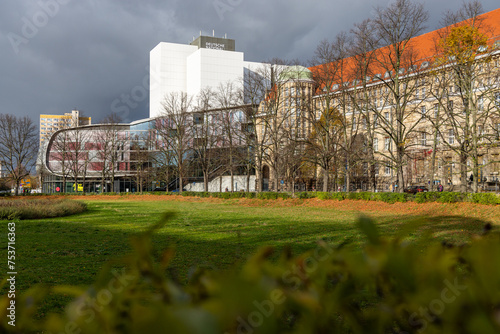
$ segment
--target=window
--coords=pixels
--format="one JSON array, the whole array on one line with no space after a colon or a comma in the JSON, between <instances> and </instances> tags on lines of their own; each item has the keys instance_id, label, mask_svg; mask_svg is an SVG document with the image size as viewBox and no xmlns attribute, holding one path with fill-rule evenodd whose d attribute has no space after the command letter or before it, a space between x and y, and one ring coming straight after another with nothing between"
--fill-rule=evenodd
<instances>
[{"instance_id":1,"label":"window","mask_svg":"<svg viewBox=\"0 0 500 334\"><path fill-rule=\"evenodd\" d=\"M391 171L392 171L390 164L386 164L385 167L385 175L387 175L387 176L391 175Z\"/></svg>"},{"instance_id":2,"label":"window","mask_svg":"<svg viewBox=\"0 0 500 334\"><path fill-rule=\"evenodd\" d=\"M484 140L485 133L484 131L484 127L480 125L478 127L478 140L481 142L485 141Z\"/></svg>"},{"instance_id":3,"label":"window","mask_svg":"<svg viewBox=\"0 0 500 334\"><path fill-rule=\"evenodd\" d=\"M453 129L449 129L448 134L448 143L450 144L454 144L454 131Z\"/></svg>"},{"instance_id":4,"label":"window","mask_svg":"<svg viewBox=\"0 0 500 334\"><path fill-rule=\"evenodd\" d=\"M376 113L374 116L374 127L378 127L378 116Z\"/></svg>"},{"instance_id":5,"label":"window","mask_svg":"<svg viewBox=\"0 0 500 334\"><path fill-rule=\"evenodd\" d=\"M356 119L356 117L353 117L352 122L352 128L354 132L357 128Z\"/></svg>"},{"instance_id":6,"label":"window","mask_svg":"<svg viewBox=\"0 0 500 334\"><path fill-rule=\"evenodd\" d=\"M198 125L203 123L204 115L202 114L194 114L193 117L193 123L194 125Z\"/></svg>"},{"instance_id":7,"label":"window","mask_svg":"<svg viewBox=\"0 0 500 334\"><path fill-rule=\"evenodd\" d=\"M421 117L424 118L425 118L426 114L426 108L425 106L421 106Z\"/></svg>"},{"instance_id":8,"label":"window","mask_svg":"<svg viewBox=\"0 0 500 334\"><path fill-rule=\"evenodd\" d=\"M391 149L391 141L390 137L386 137L385 140L384 144L384 148L387 152L388 151Z\"/></svg>"},{"instance_id":9,"label":"window","mask_svg":"<svg viewBox=\"0 0 500 334\"><path fill-rule=\"evenodd\" d=\"M453 101L448 101L448 109L450 112L453 111Z\"/></svg>"},{"instance_id":10,"label":"window","mask_svg":"<svg viewBox=\"0 0 500 334\"><path fill-rule=\"evenodd\" d=\"M437 104L434 104L434 117L437 118L439 113L439 104L435 103Z\"/></svg>"},{"instance_id":11,"label":"window","mask_svg":"<svg viewBox=\"0 0 500 334\"><path fill-rule=\"evenodd\" d=\"M426 134L427 133L423 132L421 134L420 142L422 146L426 146L427 144L426 138Z\"/></svg>"},{"instance_id":12,"label":"window","mask_svg":"<svg viewBox=\"0 0 500 334\"><path fill-rule=\"evenodd\" d=\"M388 123L390 120L390 113L389 112L385 112L384 115L385 118Z\"/></svg>"},{"instance_id":13,"label":"window","mask_svg":"<svg viewBox=\"0 0 500 334\"><path fill-rule=\"evenodd\" d=\"M378 138L374 138L373 143L373 148L374 152L378 152Z\"/></svg>"},{"instance_id":14,"label":"window","mask_svg":"<svg viewBox=\"0 0 500 334\"><path fill-rule=\"evenodd\" d=\"M363 129L366 130L367 128L367 118L365 117L362 118Z\"/></svg>"},{"instance_id":15,"label":"window","mask_svg":"<svg viewBox=\"0 0 500 334\"><path fill-rule=\"evenodd\" d=\"M378 176L379 174L379 165L376 163L374 166L374 172L375 176Z\"/></svg>"},{"instance_id":16,"label":"window","mask_svg":"<svg viewBox=\"0 0 500 334\"><path fill-rule=\"evenodd\" d=\"M422 87L421 90L421 98L424 99L425 99L426 91L425 87Z\"/></svg>"}]
</instances>

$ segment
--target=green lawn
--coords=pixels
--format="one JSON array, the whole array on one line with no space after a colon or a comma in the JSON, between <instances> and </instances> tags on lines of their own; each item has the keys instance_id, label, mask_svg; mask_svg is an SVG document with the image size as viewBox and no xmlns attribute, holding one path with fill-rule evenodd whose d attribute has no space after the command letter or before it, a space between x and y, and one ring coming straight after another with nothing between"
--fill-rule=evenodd
<instances>
[{"instance_id":1,"label":"green lawn","mask_svg":"<svg viewBox=\"0 0 500 334\"><path fill-rule=\"evenodd\" d=\"M155 253L174 245L176 254L170 269L170 275L182 283L186 281L191 269L200 266L216 269L224 269L246 258L261 246L270 245L277 249L277 254L288 244L294 253L300 253L313 248L318 239L324 239L337 244L348 240L356 245L364 241L355 225L360 213L354 210L336 210L331 208L309 207L300 205L288 206L282 205L277 207L264 205L255 207L243 206L236 200L228 200L214 203L197 199L186 201L165 200L161 201L143 201L131 199L103 199L87 201L89 210L81 214L62 218L20 221L16 222L16 261L18 276L17 288L22 291L35 284L62 285L90 285L103 265L111 260L127 254L130 250L129 237L146 230L159 221L164 212L176 212L176 216L155 234L153 238ZM421 242L423 248L429 242L420 240L422 233L430 232L436 242L447 240L460 243L467 241L473 234L480 234L485 222L476 217L458 216L435 217L431 219L424 217L385 211L373 213L383 235L397 236L416 242ZM63 298L54 297L41 312L59 308L67 301ZM7 236L7 221L1 221L1 236ZM6 273L6 261L1 261L0 271Z\"/></svg>"}]
</instances>

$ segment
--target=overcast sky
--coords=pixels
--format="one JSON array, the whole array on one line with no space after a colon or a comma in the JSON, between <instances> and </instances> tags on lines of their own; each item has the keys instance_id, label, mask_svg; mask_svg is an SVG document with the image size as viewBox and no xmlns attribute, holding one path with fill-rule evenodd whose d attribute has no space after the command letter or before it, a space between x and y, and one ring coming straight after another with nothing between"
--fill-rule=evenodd
<instances>
[{"instance_id":1,"label":"overcast sky","mask_svg":"<svg viewBox=\"0 0 500 334\"><path fill-rule=\"evenodd\" d=\"M311 58L319 41L332 38L343 30L348 31L354 24L372 16L374 6L386 6L391 2L386 0L313 1L295 0L212 0L204 1L182 0L144 1L118 0L1 0L0 8L0 112L31 117L38 125L40 113L61 114L77 108L96 123L111 113L113 103L134 91L139 92L148 83L149 52L160 42L188 43L202 31L204 35L226 36L236 40L236 49L245 53L245 61L263 61L276 57L289 60L296 59L306 62ZM442 13L447 10L456 10L461 3L455 0L423 1L430 14L427 31L438 28ZM135 105L121 117L128 122L148 117L149 92ZM486 12L500 7L499 0L482 0Z\"/></svg>"}]
</instances>

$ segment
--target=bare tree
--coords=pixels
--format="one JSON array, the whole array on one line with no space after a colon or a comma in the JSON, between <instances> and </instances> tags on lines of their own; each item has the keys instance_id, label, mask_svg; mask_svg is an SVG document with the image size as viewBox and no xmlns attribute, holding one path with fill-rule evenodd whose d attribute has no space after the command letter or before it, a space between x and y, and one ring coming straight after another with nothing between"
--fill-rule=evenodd
<instances>
[{"instance_id":1,"label":"bare tree","mask_svg":"<svg viewBox=\"0 0 500 334\"><path fill-rule=\"evenodd\" d=\"M421 83L416 75L419 57L417 51L412 43L412 38L420 34L425 28L425 23L428 19L429 15L422 4L414 3L409 0L397 0L385 8L376 7L376 13L373 21L376 34L376 40L385 47L377 55L375 64L385 72L379 76L386 90L386 102L390 104L390 112L382 108L377 109L376 115L383 125L379 130L382 136L389 139L389 149L385 151L385 157L396 171L398 191L402 191L405 183L403 170L406 163L406 157L408 146L411 142L410 140L420 120L417 118L412 120L418 107L414 93ZM412 71L414 80L408 80Z\"/></svg>"},{"instance_id":2,"label":"bare tree","mask_svg":"<svg viewBox=\"0 0 500 334\"><path fill-rule=\"evenodd\" d=\"M342 71L341 67L343 64L342 59L344 55L339 53L340 48L336 45L343 40L344 34L340 34L333 43L325 40L321 41L316 50L313 60L311 61L312 67L313 78L317 85L320 96L316 101L316 105L311 109L308 117L308 121L312 127L311 135L307 143L306 158L320 168L323 178L323 191L328 191L329 177L329 171L333 169L336 163L337 152L338 153L340 116L338 112L338 106L335 102L335 95L339 85L339 79Z\"/></svg>"},{"instance_id":3,"label":"bare tree","mask_svg":"<svg viewBox=\"0 0 500 334\"><path fill-rule=\"evenodd\" d=\"M18 195L21 180L28 175L35 162L38 146L37 130L30 118L26 117L18 118L15 116L7 114L0 114L0 165L4 167L9 177L15 183L15 194Z\"/></svg>"},{"instance_id":4,"label":"bare tree","mask_svg":"<svg viewBox=\"0 0 500 334\"><path fill-rule=\"evenodd\" d=\"M251 70L244 76L244 84L242 88L246 104L243 109L245 120L242 133L244 142L247 149L244 153L247 166L247 190L248 190L251 170L254 169L256 174L256 183L255 188L257 192L263 191L263 177L262 173L264 165L264 145L267 140L267 127L262 127L259 115L259 105L264 99L271 86L271 76L272 72L269 65L265 65Z\"/></svg>"},{"instance_id":5,"label":"bare tree","mask_svg":"<svg viewBox=\"0 0 500 334\"><path fill-rule=\"evenodd\" d=\"M62 187L61 192L66 193L66 186L70 171L71 147L71 139L68 131L64 130L59 130L52 136L47 148L47 152L50 152L49 161L49 169L55 173L60 175L62 179Z\"/></svg>"},{"instance_id":6,"label":"bare tree","mask_svg":"<svg viewBox=\"0 0 500 334\"><path fill-rule=\"evenodd\" d=\"M89 144L91 144L90 137L91 132L86 130L81 127L76 127L71 129L62 131L67 132L69 140L66 152L68 159L67 158L68 168L68 174L73 180L74 192L79 192L79 181L82 180L82 188L85 189L85 181L89 163Z\"/></svg>"},{"instance_id":7,"label":"bare tree","mask_svg":"<svg viewBox=\"0 0 500 334\"><path fill-rule=\"evenodd\" d=\"M376 62L378 42L373 29L373 22L370 20L365 20L358 24L357 23L351 31L352 35L352 43L350 49L354 82L350 96L353 107L358 113L358 122L359 130L363 140L363 154L359 157L366 169L369 184L369 188L373 191L377 190L376 166L378 166L378 158L375 153L376 123L378 109L381 98L377 92L381 91L373 87L372 83L375 75L374 66Z\"/></svg>"},{"instance_id":8,"label":"bare tree","mask_svg":"<svg viewBox=\"0 0 500 334\"><path fill-rule=\"evenodd\" d=\"M260 105L257 117L258 121L257 127L259 128L258 133L260 137L259 141L262 144L263 162L269 166L273 174L273 184L271 188L276 192L279 188L279 183L282 175L280 175L281 167L281 157L284 153L288 138L287 133L287 129L291 126L290 122L294 119L291 114L293 109L290 104L292 100L292 97L296 95L295 90L292 86L290 81L286 78L286 72L289 66L283 60L273 60L267 68L267 72L263 77L270 78L270 85L264 100ZM292 87L294 90L292 94Z\"/></svg>"},{"instance_id":9,"label":"bare tree","mask_svg":"<svg viewBox=\"0 0 500 334\"><path fill-rule=\"evenodd\" d=\"M163 150L170 150L172 154L173 162L177 170L177 176L179 180L179 192L182 192L184 184L184 179L189 159L188 156L192 148L193 133L192 130L192 98L185 93L171 93L164 97L162 104L163 110L160 118L157 120L156 129L161 145L158 149Z\"/></svg>"},{"instance_id":10,"label":"bare tree","mask_svg":"<svg viewBox=\"0 0 500 334\"><path fill-rule=\"evenodd\" d=\"M154 140L152 140L152 136L153 132L148 129L148 130L137 131L130 135L130 162L131 166L130 168L135 174L136 184L140 193L144 192L145 184L147 184L152 173L151 156L154 146Z\"/></svg>"},{"instance_id":11,"label":"bare tree","mask_svg":"<svg viewBox=\"0 0 500 334\"><path fill-rule=\"evenodd\" d=\"M238 166L241 164L240 157L240 148L242 147L243 139L241 130L241 126L243 118L243 111L238 107L241 100L240 92L239 92L232 82L228 82L219 85L216 90L215 99L217 107L220 108L219 116L221 121L222 145L226 159L227 169L230 175L230 191L234 192L234 175Z\"/></svg>"},{"instance_id":12,"label":"bare tree","mask_svg":"<svg viewBox=\"0 0 500 334\"><path fill-rule=\"evenodd\" d=\"M221 150L220 143L223 135L221 122L221 118L217 110L214 111L215 93L209 88L205 88L200 93L197 100L196 112L193 113L192 119L193 137L194 135L192 148L194 153L194 158L196 166L203 175L204 191L209 191L209 181L214 172L221 168Z\"/></svg>"},{"instance_id":13,"label":"bare tree","mask_svg":"<svg viewBox=\"0 0 500 334\"><path fill-rule=\"evenodd\" d=\"M121 158L121 155L125 154L127 143L124 128L120 125L121 119L115 114L111 114L100 122L105 125L96 129L94 147L96 154L96 158L93 163L96 168L93 168L100 171L100 179L101 191L103 191L108 180L110 181L110 186L109 191L115 191L114 186L116 173L125 168L124 164L125 157Z\"/></svg>"}]
</instances>

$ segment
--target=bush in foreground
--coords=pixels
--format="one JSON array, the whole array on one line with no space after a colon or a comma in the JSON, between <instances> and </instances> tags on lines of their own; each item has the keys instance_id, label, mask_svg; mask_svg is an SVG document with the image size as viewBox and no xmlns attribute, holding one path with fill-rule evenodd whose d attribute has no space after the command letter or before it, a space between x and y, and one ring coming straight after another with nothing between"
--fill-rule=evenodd
<instances>
[{"instance_id":1,"label":"bush in foreground","mask_svg":"<svg viewBox=\"0 0 500 334\"><path fill-rule=\"evenodd\" d=\"M307 333L493 333L500 333L500 267L491 264L500 262L500 238L498 234L489 234L476 239L468 245L460 247L432 243L424 250L396 239L381 238L374 222L362 217L357 223L367 240L362 252L344 244L332 245L325 240L319 241L315 249L298 256L293 256L286 249L277 261L269 260L272 249L262 248L241 267L222 272L193 267L187 286L180 286L166 277L165 273L175 253L169 248L156 260L150 241L152 231L133 239L134 252L122 260L120 269L106 268L92 287L85 289L75 287L33 288L16 298L16 332L128 333L160 333L168 329L169 333ZM75 299L66 309L64 314L52 314L42 321L33 320L38 306L49 292L74 295ZM8 324L8 298L5 294L0 300L1 325L3 330L14 330Z\"/></svg>"},{"instance_id":2,"label":"bush in foreground","mask_svg":"<svg viewBox=\"0 0 500 334\"><path fill-rule=\"evenodd\" d=\"M51 218L72 215L86 211L87 207L85 203L67 199L54 199L56 200L48 199L19 199L17 200L0 200L0 220L29 219Z\"/></svg>"}]
</instances>

